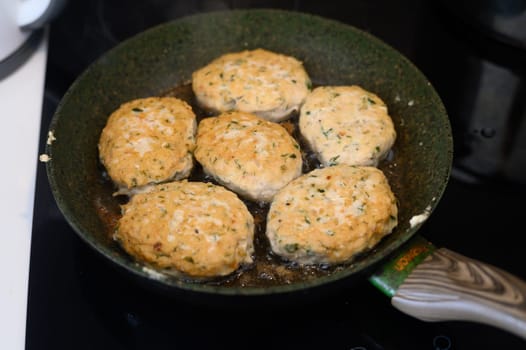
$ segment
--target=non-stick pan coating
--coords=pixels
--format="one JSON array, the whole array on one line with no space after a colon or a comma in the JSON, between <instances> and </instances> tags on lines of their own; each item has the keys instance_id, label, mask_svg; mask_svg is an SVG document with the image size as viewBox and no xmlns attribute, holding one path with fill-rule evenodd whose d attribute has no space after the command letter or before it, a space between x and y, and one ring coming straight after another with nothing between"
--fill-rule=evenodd
<instances>
[{"instance_id":1,"label":"non-stick pan coating","mask_svg":"<svg viewBox=\"0 0 526 350\"><path fill-rule=\"evenodd\" d=\"M140 278L152 279L152 275L144 270L142 265L129 258L109 237L107 221L97 208L115 200L109 195L101 198L100 193L105 191L96 147L100 133L109 114L122 103L135 98L164 94L173 88L189 83L192 72L223 53L261 47L292 56L302 60L315 85L345 85L356 84L379 95L385 102L395 123L397 138L393 151L393 157L384 167L399 202L399 226L373 250L345 268L326 276L303 282L265 287L233 287L186 282L176 278L156 278L156 283L172 289L230 295L256 295L298 291L351 277L375 264L399 247L417 231L418 227L411 227L410 220L414 215L433 212L447 184L452 158L452 141L449 120L439 97L431 85L415 66L395 50L367 33L341 23L310 15L276 10L248 10L242 11L217 12L187 17L155 27L124 42L108 52L90 66L72 85L61 101L50 126L56 140L46 148L51 159L47 164L49 181L58 206L69 223L84 241L115 263Z\"/></svg>"}]
</instances>

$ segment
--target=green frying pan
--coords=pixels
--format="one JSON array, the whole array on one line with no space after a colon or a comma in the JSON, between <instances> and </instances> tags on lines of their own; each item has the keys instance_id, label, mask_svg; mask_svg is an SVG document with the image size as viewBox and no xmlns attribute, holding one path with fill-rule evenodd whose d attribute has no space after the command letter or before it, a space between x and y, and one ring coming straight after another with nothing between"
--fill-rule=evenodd
<instances>
[{"instance_id":1,"label":"green frying pan","mask_svg":"<svg viewBox=\"0 0 526 350\"><path fill-rule=\"evenodd\" d=\"M371 35L344 24L311 15L273 10L249 10L211 13L188 17L155 27L120 44L91 65L73 84L63 98L53 118L46 152L50 159L47 163L48 178L56 201L65 218L83 240L101 254L136 277L169 290L212 295L225 295L240 298L302 292L338 281L369 275L370 280L392 298L393 305L407 313L425 320L469 320L494 325L526 338L526 284L503 271L434 246L415 234L437 205L448 181L452 159L452 138L448 117L439 97L424 76L403 56ZM392 157L381 165L388 177L399 202L399 226L371 251L357 258L352 264L323 271L297 271L299 277L284 282L278 278L267 284L256 278L248 283L239 283L231 280L224 283L195 283L155 272L130 258L110 237L111 224L118 213L119 204L111 195L112 189L102 176L96 147L100 133L110 113L122 103L135 98L180 93L189 82L192 72L222 54L260 47L296 57L302 60L315 85L358 85L379 95L387 104L398 134ZM373 267L380 273L370 274Z\"/></svg>"}]
</instances>

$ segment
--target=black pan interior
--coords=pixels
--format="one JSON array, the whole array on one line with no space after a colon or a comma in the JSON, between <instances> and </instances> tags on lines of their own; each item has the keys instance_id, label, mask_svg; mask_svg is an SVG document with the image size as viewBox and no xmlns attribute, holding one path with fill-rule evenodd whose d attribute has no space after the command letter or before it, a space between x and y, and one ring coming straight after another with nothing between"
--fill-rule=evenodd
<instances>
[{"instance_id":1,"label":"black pan interior","mask_svg":"<svg viewBox=\"0 0 526 350\"><path fill-rule=\"evenodd\" d=\"M441 197L448 180L452 157L451 131L446 112L435 90L413 64L393 49L367 33L341 23L306 14L274 10L247 10L203 14L184 18L155 27L120 44L91 65L73 84L63 98L53 118L50 128L56 139L46 150L52 161L47 163L48 178L58 206L69 223L85 242L116 264L141 278L152 279L166 287L190 291L231 295L257 295L296 291L340 280L362 272L391 253L411 237L419 229L409 224L410 217L426 212L431 213ZM293 56L302 60L315 85L358 85L377 94L384 100L395 123L397 138L392 154L381 164L399 201L399 226L374 249L346 266L331 268L298 269L293 266L285 266L285 272L273 276L277 265L268 270L251 271L256 278L243 279L251 273L221 283L197 283L174 277L154 275L123 252L108 235L118 212L118 200L111 196L112 189L105 177L98 161L97 142L108 115L122 103L135 98L171 94L192 100L188 87L192 72L223 53L259 47ZM263 239L260 243L260 266L278 262L265 251L265 243ZM306 152L305 170L318 166ZM264 213L265 208L256 206L251 209ZM193 179L203 179L196 172ZM294 278L285 277L292 271Z\"/></svg>"}]
</instances>

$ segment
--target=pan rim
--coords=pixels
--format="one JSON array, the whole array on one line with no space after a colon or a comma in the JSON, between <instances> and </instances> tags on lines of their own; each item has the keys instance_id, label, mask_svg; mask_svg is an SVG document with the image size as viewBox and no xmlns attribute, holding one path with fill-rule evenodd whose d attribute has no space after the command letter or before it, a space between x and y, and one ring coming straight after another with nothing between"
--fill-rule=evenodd
<instances>
[{"instance_id":1,"label":"pan rim","mask_svg":"<svg viewBox=\"0 0 526 350\"><path fill-rule=\"evenodd\" d=\"M374 254L369 256L369 262L352 270L347 269L330 275L318 277L310 280L288 284L260 287L232 287L181 281L169 278L165 279L155 278L138 264L133 262L125 262L111 254L111 249L100 244L83 230L81 225L71 212L57 182L56 170L52 161L46 163L47 176L53 196L63 216L79 237L97 252L115 264L137 276L167 286L198 293L243 296L251 296L290 293L322 286L338 281L344 280L355 275L360 275L370 268L376 265L399 248L417 232L419 227L412 227L400 234L398 238L382 249L382 254ZM435 188L433 199L429 204L428 213L432 214L446 189L450 174L453 157L453 142L451 130L446 111L437 93L420 70L408 59L395 49L371 34L345 23L315 15L300 12L274 9L250 9L248 10L233 10L196 14L187 16L160 24L135 35L125 40L106 52L84 70L68 89L59 103L50 123L49 130L53 132L60 121L61 110L63 105L83 80L98 64L116 51L121 50L146 34L189 20L214 16L257 14L267 15L302 16L353 31L357 35L365 37L375 45L396 53L406 66L428 83L430 93L435 97L435 106L440 109L437 113L443 116L447 128L446 135L448 149L444 150L446 154L448 166L443 175L444 180L440 187ZM53 159L53 144L46 146L46 153Z\"/></svg>"}]
</instances>

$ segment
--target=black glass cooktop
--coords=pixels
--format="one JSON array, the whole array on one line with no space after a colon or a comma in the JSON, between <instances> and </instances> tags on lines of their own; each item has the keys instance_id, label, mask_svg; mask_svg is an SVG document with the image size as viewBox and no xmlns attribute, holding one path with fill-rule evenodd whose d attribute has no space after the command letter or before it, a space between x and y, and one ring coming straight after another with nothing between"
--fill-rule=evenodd
<instances>
[{"instance_id":1,"label":"black glass cooktop","mask_svg":"<svg viewBox=\"0 0 526 350\"><path fill-rule=\"evenodd\" d=\"M372 33L403 53L425 73L443 98L452 122L455 139L455 167L448 187L437 209L421 230L422 235L436 244L497 266L526 280L521 225L526 195L524 168L512 155L523 150L520 142L511 142L506 137L518 138L524 123L520 116L523 105L513 106L494 115L494 119L477 119L476 107L484 88L484 65L506 72L524 85L523 73L513 67L514 50L510 50L511 60L486 57L484 48L495 40L464 19L462 14L441 3L412 0L396 1L198 1L70 1L51 27L41 137L41 153L46 139L47 128L60 99L74 79L97 57L121 41L153 25L189 14L234 8L271 7L312 13L342 21ZM49 188L44 165L38 165L31 254L26 343L26 349L235 349L239 348L298 349L525 349L526 341L490 326L464 322L426 323L404 315L392 307L389 300L365 280L339 284L327 294L319 293L311 297L299 294L281 301L269 300L256 301L250 305L220 305L198 299L178 299L145 288L111 265L78 238L57 209ZM518 132L501 136L510 122Z\"/></svg>"}]
</instances>

